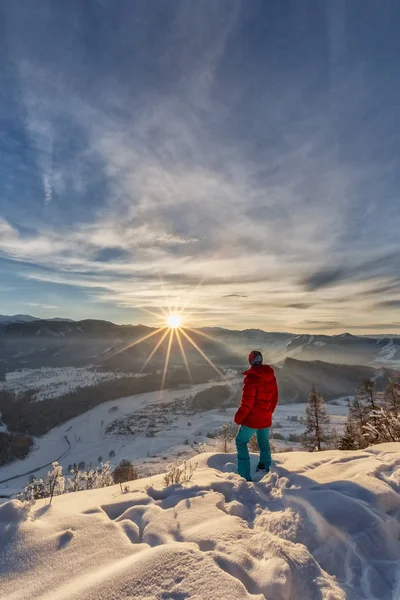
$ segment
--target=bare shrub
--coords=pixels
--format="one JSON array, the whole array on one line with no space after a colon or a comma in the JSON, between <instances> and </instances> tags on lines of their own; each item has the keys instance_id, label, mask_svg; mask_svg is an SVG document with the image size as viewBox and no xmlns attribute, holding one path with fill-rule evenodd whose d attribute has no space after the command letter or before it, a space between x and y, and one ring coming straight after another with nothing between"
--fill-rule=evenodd
<instances>
[{"instance_id":1,"label":"bare shrub","mask_svg":"<svg viewBox=\"0 0 400 600\"><path fill-rule=\"evenodd\" d=\"M250 439L248 446L250 452L255 453L259 453L259 448L256 435L252 435L254 436Z\"/></svg>"},{"instance_id":2,"label":"bare shrub","mask_svg":"<svg viewBox=\"0 0 400 600\"><path fill-rule=\"evenodd\" d=\"M137 479L138 477L137 473L133 465L129 460L123 459L115 469L113 475L115 483L119 483L122 491L122 483L123 483Z\"/></svg>"},{"instance_id":3,"label":"bare shrub","mask_svg":"<svg viewBox=\"0 0 400 600\"><path fill-rule=\"evenodd\" d=\"M165 475L164 478L165 485L168 487L171 485L185 483L191 480L196 469L199 463L189 463L185 460L181 465L177 462L172 463L168 466L168 470Z\"/></svg>"}]
</instances>

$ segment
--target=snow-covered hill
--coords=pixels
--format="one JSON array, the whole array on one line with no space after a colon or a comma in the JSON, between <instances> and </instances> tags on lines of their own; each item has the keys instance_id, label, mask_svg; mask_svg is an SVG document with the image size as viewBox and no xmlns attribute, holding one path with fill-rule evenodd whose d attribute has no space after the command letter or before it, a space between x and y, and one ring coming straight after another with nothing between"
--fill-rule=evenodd
<instances>
[{"instance_id":1,"label":"snow-covered hill","mask_svg":"<svg viewBox=\"0 0 400 600\"><path fill-rule=\"evenodd\" d=\"M400 596L400 444L385 444L356 452L291 453L276 455L274 470L257 483L248 483L235 474L234 455L203 454L195 459L198 465L190 482L165 488L162 476L131 482L127 493L121 493L119 486L55 497L51 506L39 500L29 513L16 500L0 505L0 600L195 600L372 600L397 600Z\"/></svg>"},{"instance_id":2,"label":"snow-covered hill","mask_svg":"<svg viewBox=\"0 0 400 600\"><path fill-rule=\"evenodd\" d=\"M394 368L400 368L400 340L395 336L390 336L377 338L364 336L355 336L348 333L330 336L326 335L313 335L303 334L296 337L289 342L285 349L285 357L292 357L304 361L312 361L319 360L331 363L354 365L384 366Z\"/></svg>"}]
</instances>

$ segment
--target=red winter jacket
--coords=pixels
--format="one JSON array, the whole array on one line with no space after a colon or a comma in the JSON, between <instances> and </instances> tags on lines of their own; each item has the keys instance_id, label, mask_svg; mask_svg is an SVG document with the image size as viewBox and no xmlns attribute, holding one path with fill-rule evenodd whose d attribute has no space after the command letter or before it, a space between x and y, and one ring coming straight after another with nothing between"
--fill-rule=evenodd
<instances>
[{"instance_id":1,"label":"red winter jacket","mask_svg":"<svg viewBox=\"0 0 400 600\"><path fill-rule=\"evenodd\" d=\"M241 403L234 419L237 424L246 426L255 429L260 429L270 427L272 423L272 415L276 407L278 400L278 390L273 368L268 365L253 365L250 369L243 373L245 376Z\"/></svg>"}]
</instances>

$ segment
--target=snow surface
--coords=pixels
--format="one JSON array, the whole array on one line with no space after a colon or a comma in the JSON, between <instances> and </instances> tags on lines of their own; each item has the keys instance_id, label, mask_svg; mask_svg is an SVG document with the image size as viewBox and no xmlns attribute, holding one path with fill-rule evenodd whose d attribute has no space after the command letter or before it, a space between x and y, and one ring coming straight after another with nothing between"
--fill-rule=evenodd
<instances>
[{"instance_id":1,"label":"snow surface","mask_svg":"<svg viewBox=\"0 0 400 600\"><path fill-rule=\"evenodd\" d=\"M19 501L13 500L0 506L0 600L194 600L378 600L399 600L400 593L400 443L381 445L354 452L289 453L276 455L274 470L257 483L247 483L235 473L235 455L201 454L194 460L198 465L191 482L166 488L162 476L131 482L127 493L121 493L119 486L55 497L51 506L44 500L38 501L29 513Z\"/></svg>"}]
</instances>

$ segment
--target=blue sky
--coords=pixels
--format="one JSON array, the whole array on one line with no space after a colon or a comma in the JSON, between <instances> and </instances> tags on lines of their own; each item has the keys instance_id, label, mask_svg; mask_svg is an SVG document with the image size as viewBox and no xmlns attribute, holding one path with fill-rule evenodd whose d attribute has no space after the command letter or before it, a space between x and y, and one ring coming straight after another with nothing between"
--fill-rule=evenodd
<instances>
[{"instance_id":1,"label":"blue sky","mask_svg":"<svg viewBox=\"0 0 400 600\"><path fill-rule=\"evenodd\" d=\"M157 323L154 313L185 305L191 324L333 333L400 332L400 172L398 165L400 153L400 4L373 0L251 0L156 0L2 1L0 8L0 314L29 313L43 317L102 318L121 323Z\"/></svg>"}]
</instances>

